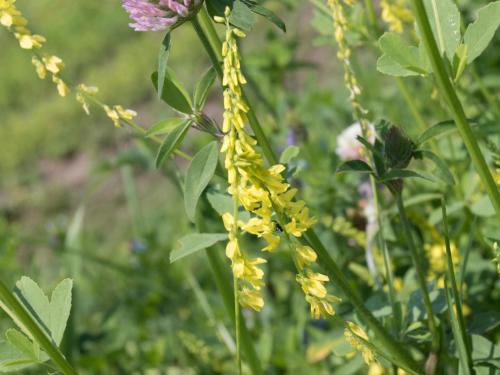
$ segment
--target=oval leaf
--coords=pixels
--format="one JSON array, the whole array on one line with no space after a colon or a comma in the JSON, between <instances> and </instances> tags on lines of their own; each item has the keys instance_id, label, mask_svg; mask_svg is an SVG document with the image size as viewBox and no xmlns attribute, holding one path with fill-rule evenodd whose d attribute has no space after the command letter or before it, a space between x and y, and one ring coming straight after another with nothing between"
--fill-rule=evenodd
<instances>
[{"instance_id":1,"label":"oval leaf","mask_svg":"<svg viewBox=\"0 0 500 375\"><path fill-rule=\"evenodd\" d=\"M179 240L181 246L177 249L173 250L170 254L170 263L174 262L198 251L209 247L220 241L223 241L227 239L227 233L194 233L188 235L184 237Z\"/></svg>"},{"instance_id":2,"label":"oval leaf","mask_svg":"<svg viewBox=\"0 0 500 375\"><path fill-rule=\"evenodd\" d=\"M421 150L422 155L426 158L432 161L440 172L437 176L446 183L451 186L455 185L455 181L453 176L446 164L441 158L434 153L428 150Z\"/></svg>"},{"instance_id":3,"label":"oval leaf","mask_svg":"<svg viewBox=\"0 0 500 375\"><path fill-rule=\"evenodd\" d=\"M183 140L191 124L190 120L187 120L172 130L167 136L159 148L156 158L155 162L156 168L160 167L166 158L170 156Z\"/></svg>"},{"instance_id":4,"label":"oval leaf","mask_svg":"<svg viewBox=\"0 0 500 375\"><path fill-rule=\"evenodd\" d=\"M214 82L217 77L217 72L212 66L203 76L201 80L198 83L195 89L194 96L194 102L196 110L201 110L204 106L209 93L210 89Z\"/></svg>"},{"instance_id":5,"label":"oval leaf","mask_svg":"<svg viewBox=\"0 0 500 375\"><path fill-rule=\"evenodd\" d=\"M336 172L337 173L355 172L360 173L373 173L373 171L371 167L365 162L360 160L351 160L346 162L339 166Z\"/></svg>"},{"instance_id":6,"label":"oval leaf","mask_svg":"<svg viewBox=\"0 0 500 375\"><path fill-rule=\"evenodd\" d=\"M217 165L219 152L217 142L213 141L201 149L195 156L188 167L185 180L184 193L184 201L186 213L189 219L194 223L196 208L201 195L213 176Z\"/></svg>"},{"instance_id":7,"label":"oval leaf","mask_svg":"<svg viewBox=\"0 0 500 375\"><path fill-rule=\"evenodd\" d=\"M146 134L147 138L155 135L168 133L181 124L187 120L180 118L168 118L170 119L165 119L158 122L154 124L151 128L147 130Z\"/></svg>"},{"instance_id":8,"label":"oval leaf","mask_svg":"<svg viewBox=\"0 0 500 375\"><path fill-rule=\"evenodd\" d=\"M461 40L460 23L460 13L456 5L453 0L424 0L424 3L431 27L433 32L439 49L442 55L446 54L450 62L453 61L453 57L458 46Z\"/></svg>"},{"instance_id":9,"label":"oval leaf","mask_svg":"<svg viewBox=\"0 0 500 375\"><path fill-rule=\"evenodd\" d=\"M467 62L470 63L475 59L487 48L500 24L500 1L496 1L485 6L479 10L477 20L468 26L464 36L464 42L467 47Z\"/></svg>"},{"instance_id":10,"label":"oval leaf","mask_svg":"<svg viewBox=\"0 0 500 375\"><path fill-rule=\"evenodd\" d=\"M392 169L392 170L388 172L381 177L380 182L385 182L393 180L408 178L415 178L413 177L425 179L429 181L434 181L433 179L420 173L418 173L414 171L403 169Z\"/></svg>"},{"instance_id":11,"label":"oval leaf","mask_svg":"<svg viewBox=\"0 0 500 375\"><path fill-rule=\"evenodd\" d=\"M164 83L162 92L161 99L169 105L174 109L182 113L188 114L192 114L192 105L191 101L187 92L183 86L177 79L174 74L172 70L167 67L165 73ZM152 76L152 81L154 85L156 90L158 91L158 72L154 72Z\"/></svg>"}]
</instances>

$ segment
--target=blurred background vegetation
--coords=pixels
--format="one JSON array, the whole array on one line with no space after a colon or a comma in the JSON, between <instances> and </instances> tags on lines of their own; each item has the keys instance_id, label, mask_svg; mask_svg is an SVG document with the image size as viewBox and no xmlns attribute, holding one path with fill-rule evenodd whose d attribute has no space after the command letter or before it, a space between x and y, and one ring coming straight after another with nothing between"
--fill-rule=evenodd
<instances>
[{"instance_id":1,"label":"blurred background vegetation","mask_svg":"<svg viewBox=\"0 0 500 375\"><path fill-rule=\"evenodd\" d=\"M73 97L59 98L50 80L39 81L32 66L30 54L19 49L16 40L8 32L0 31L0 266L3 280L12 285L23 274L31 276L47 291L65 276L75 279L74 309L65 340L65 350L83 374L191 374L230 373L234 371L232 330L202 253L170 265L167 257L178 238L192 230L184 214L181 193L171 176L178 172L174 167L158 172L153 167L154 149L127 129L118 129L95 107L87 117ZM364 251L355 242L331 230L328 220L339 215L363 230L363 223L357 223L359 197L352 197L358 180L344 177L341 184L333 172L339 163L335 151L335 135L353 122L332 40L330 20L306 2L289 0L267 2L287 22L287 35L263 20L243 45L245 67L250 74L252 95L260 100L259 115L279 152L292 138L302 149L297 165L305 187L303 194L322 223L322 233L352 277L360 279L365 273ZM34 30L48 38L47 49L64 59L66 80L99 86L101 99L107 104L120 104L139 111L138 122L146 127L172 114L156 97L149 76L156 67L157 51L163 37L162 33L137 33L128 28L128 20L118 1L88 0L84 1L40 0L33 2L18 0L18 7L24 12ZM343 357L352 350L345 347L341 329L328 322L310 322L304 297L295 282L294 268L286 254L279 254L267 267L269 288L266 309L259 315L249 313L247 317L260 357L272 374L328 374L334 366L336 374L368 373L360 356ZM365 104L374 119L385 117L403 126L411 136L420 132L393 80L376 73L374 48L359 48L353 61L365 91ZM188 88L192 88L209 63L189 24L176 30L170 64ZM463 245L470 240L478 250L471 255L482 283L475 292L483 312L493 310L500 299L490 255L481 240L473 241L461 232L456 236ZM479 68L488 86L498 92L500 84L500 35L481 59ZM408 78L412 97L429 124L448 118L436 105L429 106L430 87ZM387 234L397 260L400 280L410 280L408 260L396 231ZM472 99L467 105L471 117L485 110L470 76L466 84ZM426 228L425 219L440 207L430 204L412 212L412 218ZM214 90L207 106L207 113L219 120L221 109L219 90ZM183 149L192 154L206 138L194 132ZM367 276L360 291L370 293L376 306L382 292L373 292L373 281ZM467 160L458 138L453 138L457 153L449 157L467 165ZM486 1L461 1L468 20L473 16L469 9ZM353 25L363 23L362 7L355 7L351 21ZM473 192L476 186L466 166L463 184ZM366 43L357 31L349 39L354 45ZM422 182L413 189L434 189ZM11 325L2 314L0 327ZM175 161L181 172L185 166L181 159ZM348 305L339 312L350 314ZM442 144L443 153L451 146Z\"/></svg>"}]
</instances>

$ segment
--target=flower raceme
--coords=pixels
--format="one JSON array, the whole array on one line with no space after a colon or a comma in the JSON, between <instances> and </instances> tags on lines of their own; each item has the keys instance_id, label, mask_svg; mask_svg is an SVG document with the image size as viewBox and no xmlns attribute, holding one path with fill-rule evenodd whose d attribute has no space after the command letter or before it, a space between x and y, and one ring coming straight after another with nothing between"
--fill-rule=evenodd
<instances>
[{"instance_id":1,"label":"flower raceme","mask_svg":"<svg viewBox=\"0 0 500 375\"><path fill-rule=\"evenodd\" d=\"M123 8L130 14L130 18L135 22L128 24L137 31L159 31L164 30L178 26L195 13L202 4L203 0L123 0Z\"/></svg>"},{"instance_id":2,"label":"flower raceme","mask_svg":"<svg viewBox=\"0 0 500 375\"><path fill-rule=\"evenodd\" d=\"M59 57L54 55L38 53L38 50L41 50L46 40L43 36L34 33L27 27L28 21L16 7L15 4L16 0L0 0L0 24L9 30L17 39L21 48L32 51L33 53L31 61L39 78L43 80L50 74L60 96L65 97L70 91L68 84L61 78L60 74L64 67L64 61ZM92 100L96 104L101 107L118 128L122 121L129 121L137 115L135 111L125 109L121 106L117 105L112 108L98 101L95 97L98 91L97 87L80 84L75 88L77 102L81 104L84 111L90 115L88 100Z\"/></svg>"},{"instance_id":3,"label":"flower raceme","mask_svg":"<svg viewBox=\"0 0 500 375\"><path fill-rule=\"evenodd\" d=\"M245 307L250 307L258 311L263 307L264 303L261 291L264 273L258 266L266 261L262 258L250 258L240 246L239 231L254 235L264 240L266 244L262 250L272 252L278 247L281 237L277 235L278 229L282 229L287 240L299 272L297 279L302 288L311 307L311 313L315 318L335 314L331 303L339 300L328 294L324 283L329 282L328 276L313 272L311 267L318 256L312 248L301 245L298 239L317 221L309 215L309 211L304 202L293 200L298 190L291 188L282 176L285 166L278 164L266 168L263 158L255 149L257 142L246 130L248 108L242 96L242 85L246 85L246 80L241 71L239 52L236 39L245 37L244 32L228 24L229 9L226 9L225 18L215 17L216 22L226 23L226 35L222 50L223 60L224 111L223 120L223 128L224 138L221 150L225 155L225 165L228 175L228 193L233 196L236 205L240 205L254 216L246 222L237 219L237 206L234 211L234 215L227 213L223 215L224 226L229 233L229 239L226 249L226 255L231 261L234 276L238 279L239 303Z\"/></svg>"}]
</instances>

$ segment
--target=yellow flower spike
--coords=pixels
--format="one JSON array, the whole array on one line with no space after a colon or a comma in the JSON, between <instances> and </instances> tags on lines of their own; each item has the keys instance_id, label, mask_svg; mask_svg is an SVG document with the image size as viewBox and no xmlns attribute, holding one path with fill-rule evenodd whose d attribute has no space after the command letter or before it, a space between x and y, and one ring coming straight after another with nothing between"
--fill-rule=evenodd
<instances>
[{"instance_id":1,"label":"yellow flower spike","mask_svg":"<svg viewBox=\"0 0 500 375\"><path fill-rule=\"evenodd\" d=\"M281 239L276 230L284 231L287 240L298 242L293 238L298 238L317 221L309 215L309 211L303 201L293 201L298 189L291 188L282 175L286 167L280 164L266 166L262 156L254 147L258 143L246 130L248 106L243 99L241 86L245 84L246 80L241 70L240 57L235 37L246 37L242 31L231 26L228 21L230 11L226 10L226 38L222 45L224 100L223 130L224 136L221 152L225 154L225 167L228 173L228 193L234 197L236 201L254 216L247 222L238 222L237 226L245 232L261 238L267 242L261 251L274 251L279 245ZM263 284L264 273L257 266L265 261L261 258L250 259L239 247L236 255L236 238L231 236L235 229L234 219L229 215L223 215L224 226L230 234L230 240L226 248L226 254L232 261L233 274L237 277L240 285L245 284L240 290L240 305L259 310L264 304L261 295L257 293ZM308 268L316 259L316 253L309 247L299 247L297 254L293 254L299 264L300 272L297 278L302 287L311 306L311 315L315 318L335 314L332 303L340 301L336 297L329 295L324 284L329 280L327 276L314 272ZM275 220L281 221L279 227L275 224Z\"/></svg>"}]
</instances>

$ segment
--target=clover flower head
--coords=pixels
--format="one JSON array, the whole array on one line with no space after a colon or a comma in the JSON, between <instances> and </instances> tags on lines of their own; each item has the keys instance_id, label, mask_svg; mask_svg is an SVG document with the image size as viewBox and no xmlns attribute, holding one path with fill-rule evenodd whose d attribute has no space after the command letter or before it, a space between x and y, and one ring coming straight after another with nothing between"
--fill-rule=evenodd
<instances>
[{"instance_id":1,"label":"clover flower head","mask_svg":"<svg viewBox=\"0 0 500 375\"><path fill-rule=\"evenodd\" d=\"M362 136L362 128L359 122L357 122L344 129L337 138L337 143L336 152L339 157L343 160L349 160L364 159L363 151L364 147L357 139L358 136ZM373 125L369 124L369 136L368 142L373 143L375 139L375 131Z\"/></svg>"},{"instance_id":2,"label":"clover flower head","mask_svg":"<svg viewBox=\"0 0 500 375\"><path fill-rule=\"evenodd\" d=\"M133 21L128 25L137 31L162 31L179 25L188 18L195 14L201 5L203 0L123 0L123 6Z\"/></svg>"}]
</instances>

